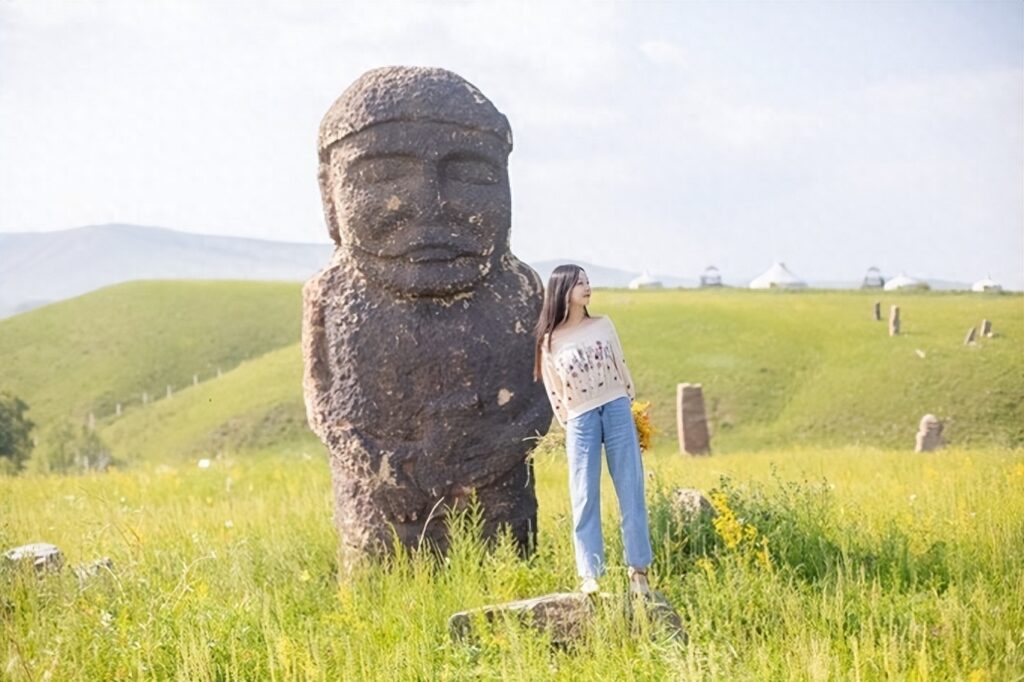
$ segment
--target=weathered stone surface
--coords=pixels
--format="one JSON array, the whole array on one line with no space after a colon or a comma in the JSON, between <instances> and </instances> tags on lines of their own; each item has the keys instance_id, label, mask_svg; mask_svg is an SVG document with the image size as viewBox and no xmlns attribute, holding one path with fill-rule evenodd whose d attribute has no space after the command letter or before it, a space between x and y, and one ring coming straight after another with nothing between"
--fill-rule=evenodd
<instances>
[{"instance_id":1,"label":"weathered stone surface","mask_svg":"<svg viewBox=\"0 0 1024 682\"><path fill-rule=\"evenodd\" d=\"M63 566L64 558L59 548L54 545L46 543L33 543L13 548L5 552L4 556L7 561L14 564L27 563L33 566L37 572L52 571L58 570Z\"/></svg>"},{"instance_id":2,"label":"weathered stone surface","mask_svg":"<svg viewBox=\"0 0 1024 682\"><path fill-rule=\"evenodd\" d=\"M676 610L661 593L653 592L645 597L617 594L599 593L591 597L578 593L555 593L539 597L501 604L486 606L453 614L449 619L449 630L453 639L457 641L472 636L474 621L481 618L489 624L503 617L511 617L524 624L549 633L553 644L562 645L571 643L579 639L594 616L597 606L601 604L623 609L634 622L638 617L638 609L643 607L649 620L673 637L685 641L687 637L681 618Z\"/></svg>"},{"instance_id":3,"label":"weathered stone surface","mask_svg":"<svg viewBox=\"0 0 1024 682\"><path fill-rule=\"evenodd\" d=\"M678 612L665 596L659 592L654 591L644 598L639 598L628 596L626 605L630 616L634 621L637 617L638 608L644 608L649 620L654 623L673 638L685 642L688 638L682 619Z\"/></svg>"},{"instance_id":4,"label":"weathered stone surface","mask_svg":"<svg viewBox=\"0 0 1024 682\"><path fill-rule=\"evenodd\" d=\"M102 574L113 570L114 565L112 560L108 557L102 557L94 561L74 566L73 571L80 580L84 580L98 576Z\"/></svg>"},{"instance_id":5,"label":"weathered stone surface","mask_svg":"<svg viewBox=\"0 0 1024 682\"><path fill-rule=\"evenodd\" d=\"M672 509L680 516L686 519L693 519L703 514L716 515L712 502L698 489L686 488L678 488L673 491L671 498Z\"/></svg>"},{"instance_id":6,"label":"weathered stone surface","mask_svg":"<svg viewBox=\"0 0 1024 682\"><path fill-rule=\"evenodd\" d=\"M900 332L900 310L898 305L892 305L890 309L889 324L889 336L897 336Z\"/></svg>"},{"instance_id":7,"label":"weathered stone surface","mask_svg":"<svg viewBox=\"0 0 1024 682\"><path fill-rule=\"evenodd\" d=\"M680 451L691 455L710 454L710 438L707 423L705 407L701 384L682 383L677 385L677 428Z\"/></svg>"},{"instance_id":8,"label":"weathered stone surface","mask_svg":"<svg viewBox=\"0 0 1024 682\"><path fill-rule=\"evenodd\" d=\"M980 326L981 330L980 331L981 336L989 338L993 336L992 325L991 321L987 319L983 319Z\"/></svg>"},{"instance_id":9,"label":"weathered stone surface","mask_svg":"<svg viewBox=\"0 0 1024 682\"><path fill-rule=\"evenodd\" d=\"M919 426L919 430L916 435L915 452L927 452L936 450L942 448L945 444L942 434L944 426L938 418L931 414L926 414L921 420Z\"/></svg>"},{"instance_id":10,"label":"weathered stone surface","mask_svg":"<svg viewBox=\"0 0 1024 682\"><path fill-rule=\"evenodd\" d=\"M485 534L492 535L506 523L524 550L536 532L536 497L526 456L552 420L542 386L532 380L533 346L532 332L543 299L539 276L510 253L511 200L506 162L513 143L507 120L472 84L442 69L395 67L369 71L348 88L326 114L319 132L319 179L327 225L336 247L332 263L305 285L303 326L304 392L309 424L330 450L336 521L345 561L389 550L394 535L404 546L417 546L422 538L443 551L446 547L445 508L462 506L474 491L483 509Z\"/></svg>"},{"instance_id":11,"label":"weathered stone surface","mask_svg":"<svg viewBox=\"0 0 1024 682\"><path fill-rule=\"evenodd\" d=\"M976 340L976 327L971 327L965 337L964 341L964 345L974 344Z\"/></svg>"},{"instance_id":12,"label":"weathered stone surface","mask_svg":"<svg viewBox=\"0 0 1024 682\"><path fill-rule=\"evenodd\" d=\"M589 596L578 593L556 593L502 604L490 605L453 614L448 621L449 629L453 639L461 639L472 635L474 619L481 617L489 624L506 615L514 617L539 629L549 631L553 642L567 642L578 638L593 612L593 604Z\"/></svg>"}]
</instances>

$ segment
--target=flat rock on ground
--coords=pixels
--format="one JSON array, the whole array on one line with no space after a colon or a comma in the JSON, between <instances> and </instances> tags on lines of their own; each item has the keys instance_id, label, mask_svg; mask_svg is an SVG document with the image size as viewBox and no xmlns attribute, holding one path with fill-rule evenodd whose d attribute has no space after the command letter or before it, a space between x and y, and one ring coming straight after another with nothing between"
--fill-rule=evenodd
<instances>
[{"instance_id":1,"label":"flat rock on ground","mask_svg":"<svg viewBox=\"0 0 1024 682\"><path fill-rule=\"evenodd\" d=\"M487 606L455 613L449 618L449 629L453 639L458 640L468 637L473 633L474 621L482 617L488 624L507 616L517 619L523 624L550 633L554 645L568 644L581 638L599 603L618 604L625 609L631 620L635 618L638 604L644 604L650 621L659 625L675 639L687 640L680 615L662 594L653 591L648 597L635 597L631 595L602 593L592 596L577 592L569 593L554 593L534 598Z\"/></svg>"},{"instance_id":2,"label":"flat rock on ground","mask_svg":"<svg viewBox=\"0 0 1024 682\"><path fill-rule=\"evenodd\" d=\"M49 543L34 543L10 549L4 553L4 559L13 564L30 563L38 573L50 570L58 570L63 566L64 560L63 555L59 548Z\"/></svg>"}]
</instances>

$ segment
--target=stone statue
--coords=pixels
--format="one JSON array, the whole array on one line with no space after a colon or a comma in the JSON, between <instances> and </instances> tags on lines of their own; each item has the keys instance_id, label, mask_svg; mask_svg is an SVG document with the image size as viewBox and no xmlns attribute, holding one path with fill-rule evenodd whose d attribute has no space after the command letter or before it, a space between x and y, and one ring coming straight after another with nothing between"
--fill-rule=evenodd
<instances>
[{"instance_id":1,"label":"stone statue","mask_svg":"<svg viewBox=\"0 0 1024 682\"><path fill-rule=\"evenodd\" d=\"M369 71L354 82L327 111L319 131L319 181L327 225L336 247L331 263L305 285L303 292L304 394L309 424L330 451L336 525L341 536L343 561L390 551L394 539L410 548L426 542L444 552L447 548L445 509L464 507L474 492L483 512L485 535L492 536L507 525L522 551L528 553L536 534L536 500L529 453L551 422L551 413L541 384L533 382L533 329L543 299L539 276L510 253L511 204L507 160L513 144L508 121L478 89L454 73L434 68L390 67Z\"/></svg>"}]
</instances>

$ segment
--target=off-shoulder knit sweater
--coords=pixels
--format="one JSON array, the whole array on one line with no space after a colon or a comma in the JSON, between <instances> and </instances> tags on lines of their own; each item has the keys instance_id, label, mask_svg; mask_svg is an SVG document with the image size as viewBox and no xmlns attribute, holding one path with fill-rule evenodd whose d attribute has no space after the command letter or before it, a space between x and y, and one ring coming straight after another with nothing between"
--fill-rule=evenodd
<instances>
[{"instance_id":1,"label":"off-shoulder knit sweater","mask_svg":"<svg viewBox=\"0 0 1024 682\"><path fill-rule=\"evenodd\" d=\"M635 390L614 325L608 317L594 317L585 320L577 326L557 333L552 340L547 335L542 342L542 378L555 415L559 423L564 427L568 420L620 397L635 398Z\"/></svg>"}]
</instances>

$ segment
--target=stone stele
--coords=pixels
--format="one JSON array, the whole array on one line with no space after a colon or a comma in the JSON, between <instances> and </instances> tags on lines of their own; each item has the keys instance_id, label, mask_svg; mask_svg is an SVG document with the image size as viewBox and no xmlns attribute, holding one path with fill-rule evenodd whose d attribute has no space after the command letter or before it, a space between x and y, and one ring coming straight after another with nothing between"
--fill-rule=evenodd
<instances>
[{"instance_id":1,"label":"stone stele","mask_svg":"<svg viewBox=\"0 0 1024 682\"><path fill-rule=\"evenodd\" d=\"M710 446L710 437L707 423L704 399L701 384L682 383L677 385L677 429L680 452L693 455L707 455L711 453Z\"/></svg>"},{"instance_id":2,"label":"stone stele","mask_svg":"<svg viewBox=\"0 0 1024 682\"><path fill-rule=\"evenodd\" d=\"M485 536L492 537L505 525L525 553L536 537L536 500L529 453L550 424L551 414L541 384L532 381L534 343L532 333L543 299L539 276L510 253L511 204L507 160L513 144L509 122L477 88L452 72L435 68L389 67L369 71L356 80L327 111L319 130L319 181L327 226L336 247L331 263L304 286L303 294L304 395L309 425L329 449L336 523L341 539L343 563L392 550L394 540L409 548L426 543L443 552L447 549L446 511L463 508L474 493L482 511Z\"/></svg>"},{"instance_id":3,"label":"stone stele","mask_svg":"<svg viewBox=\"0 0 1024 682\"><path fill-rule=\"evenodd\" d=\"M897 336L900 332L900 310L898 305L892 305L890 309L889 324L889 336Z\"/></svg>"},{"instance_id":4,"label":"stone stele","mask_svg":"<svg viewBox=\"0 0 1024 682\"><path fill-rule=\"evenodd\" d=\"M938 418L931 414L926 414L921 419L915 441L915 452L929 452L942 448L945 444L942 434L944 425Z\"/></svg>"}]
</instances>

